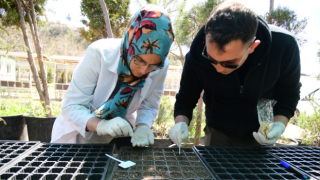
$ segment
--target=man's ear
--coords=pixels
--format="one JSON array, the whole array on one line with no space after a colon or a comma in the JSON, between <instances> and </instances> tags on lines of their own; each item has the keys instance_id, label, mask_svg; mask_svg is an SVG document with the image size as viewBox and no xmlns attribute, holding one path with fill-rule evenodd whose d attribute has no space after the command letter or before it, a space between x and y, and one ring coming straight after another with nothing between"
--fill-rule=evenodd
<instances>
[{"instance_id":1,"label":"man's ear","mask_svg":"<svg viewBox=\"0 0 320 180\"><path fill-rule=\"evenodd\" d=\"M250 48L249 54L253 53L256 47L258 47L258 45L262 42L259 40L255 40L252 44Z\"/></svg>"}]
</instances>

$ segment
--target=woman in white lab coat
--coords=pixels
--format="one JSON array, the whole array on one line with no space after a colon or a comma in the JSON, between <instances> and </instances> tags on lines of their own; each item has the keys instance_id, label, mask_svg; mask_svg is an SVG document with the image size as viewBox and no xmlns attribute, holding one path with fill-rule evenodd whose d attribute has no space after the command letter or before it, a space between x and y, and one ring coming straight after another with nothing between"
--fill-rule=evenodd
<instances>
[{"instance_id":1,"label":"woman in white lab coat","mask_svg":"<svg viewBox=\"0 0 320 180\"><path fill-rule=\"evenodd\" d=\"M99 135L110 135L113 137L126 137L131 136L131 142L133 146L146 146L154 142L153 132L150 129L155 119L163 90L164 86L164 82L169 64L166 58L174 38L170 18L160 9L156 6L148 5L137 12L133 17L124 34L122 39L105 39L99 40L91 44L82 60L78 64L74 71L72 79L63 102L61 113L55 121L52 132L51 143L77 143L76 136L79 135L86 139L90 139L94 131Z\"/></svg>"}]
</instances>

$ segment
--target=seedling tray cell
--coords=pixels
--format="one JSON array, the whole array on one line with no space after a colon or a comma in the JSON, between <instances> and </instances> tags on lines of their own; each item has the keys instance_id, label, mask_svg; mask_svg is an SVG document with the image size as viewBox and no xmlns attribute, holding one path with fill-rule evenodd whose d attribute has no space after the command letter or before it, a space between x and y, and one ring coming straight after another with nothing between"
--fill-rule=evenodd
<instances>
[{"instance_id":1,"label":"seedling tray cell","mask_svg":"<svg viewBox=\"0 0 320 180\"><path fill-rule=\"evenodd\" d=\"M242 179L240 180L251 179L259 180L266 179L270 180L277 179L301 179L299 175L293 172L289 171L280 164L280 160L268 153L265 149L261 148L253 148L231 147L219 147L199 146L195 146L194 149L212 173L216 179L229 180Z\"/></svg>"},{"instance_id":2,"label":"seedling tray cell","mask_svg":"<svg viewBox=\"0 0 320 180\"><path fill-rule=\"evenodd\" d=\"M104 155L107 154L112 154L114 150L114 145L104 144L56 144L44 143L39 145L32 152L24 156L21 160L16 162L13 166L6 170L5 175L4 173L5 178L1 177L1 179L8 179L13 180L19 179L34 180L52 180L56 179L61 180L87 180L85 179L94 180L104 180L110 163L110 159ZM90 154L93 150L95 154Z\"/></svg>"},{"instance_id":3,"label":"seedling tray cell","mask_svg":"<svg viewBox=\"0 0 320 180\"><path fill-rule=\"evenodd\" d=\"M203 179L208 180L213 178L212 174L208 170L201 161L193 149L189 148L181 148L181 153L179 156L179 149L175 148L162 148L152 147L144 148L122 147L119 152L118 157L121 160L129 160L134 162L137 164L129 168L125 169L118 166L119 162L116 162L111 176L111 180L130 179L176 179L174 180L183 179Z\"/></svg>"},{"instance_id":4,"label":"seedling tray cell","mask_svg":"<svg viewBox=\"0 0 320 180\"><path fill-rule=\"evenodd\" d=\"M320 148L316 147L306 146L291 147L287 146L287 147L276 146L274 147L265 147L264 149L270 153L278 157L296 167L310 174L314 177L318 179L320 179Z\"/></svg>"}]
</instances>

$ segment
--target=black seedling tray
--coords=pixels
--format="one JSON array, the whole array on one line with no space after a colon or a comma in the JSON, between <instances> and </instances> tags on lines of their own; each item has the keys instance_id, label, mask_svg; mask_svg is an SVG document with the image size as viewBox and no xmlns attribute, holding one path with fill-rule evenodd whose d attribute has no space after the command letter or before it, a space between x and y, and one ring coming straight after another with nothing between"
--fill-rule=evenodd
<instances>
[{"instance_id":1,"label":"black seedling tray","mask_svg":"<svg viewBox=\"0 0 320 180\"><path fill-rule=\"evenodd\" d=\"M112 154L114 150L114 145L110 144L63 144L41 143L35 150L26 156L8 169L5 173L0 176L0 179L8 179L13 180L17 179L36 180L52 180L56 179L63 180L83 180L87 179L92 180L104 180L111 160L104 154Z\"/></svg>"},{"instance_id":2,"label":"black seedling tray","mask_svg":"<svg viewBox=\"0 0 320 180\"><path fill-rule=\"evenodd\" d=\"M257 147L258 148L232 147L219 147L199 146L193 147L197 153L205 163L212 173L217 179L228 180L232 180L239 179L243 180L250 179L258 180L263 179L271 180L278 179L302 179L300 175L291 171L287 170L284 166L280 164L281 161L268 153L265 149Z\"/></svg>"},{"instance_id":3,"label":"black seedling tray","mask_svg":"<svg viewBox=\"0 0 320 180\"><path fill-rule=\"evenodd\" d=\"M41 142L35 141L15 141L5 140L1 140L0 143L0 169L6 168L4 166L11 163L20 156L26 153L36 145Z\"/></svg>"},{"instance_id":4,"label":"black seedling tray","mask_svg":"<svg viewBox=\"0 0 320 180\"><path fill-rule=\"evenodd\" d=\"M153 179L203 179L208 180L213 178L212 174L207 169L192 148L181 148L181 154L179 155L179 148L163 148L151 147L145 148L121 147L118 158L121 160L125 161L129 160L134 162L137 164L129 168L125 169L118 166L119 162L116 162L111 176L111 180L115 180L126 179L130 180Z\"/></svg>"},{"instance_id":5,"label":"black seedling tray","mask_svg":"<svg viewBox=\"0 0 320 180\"><path fill-rule=\"evenodd\" d=\"M268 152L278 157L284 161L289 163L293 166L297 167L302 170L310 174L314 177L318 179L320 179L320 148L316 147L306 146L300 146L292 147L288 146L284 147L279 146L275 146L273 147L264 147Z\"/></svg>"}]
</instances>

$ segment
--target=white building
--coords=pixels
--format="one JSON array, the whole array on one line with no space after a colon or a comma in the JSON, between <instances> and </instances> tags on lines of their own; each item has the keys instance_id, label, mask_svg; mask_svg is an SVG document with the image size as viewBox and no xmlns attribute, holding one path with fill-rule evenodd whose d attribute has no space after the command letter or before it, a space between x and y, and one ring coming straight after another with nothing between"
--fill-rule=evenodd
<instances>
[{"instance_id":1,"label":"white building","mask_svg":"<svg viewBox=\"0 0 320 180\"><path fill-rule=\"evenodd\" d=\"M15 78L16 60L13 58L15 57L7 56L0 55L0 80L13 81L15 81L16 77Z\"/></svg>"}]
</instances>

